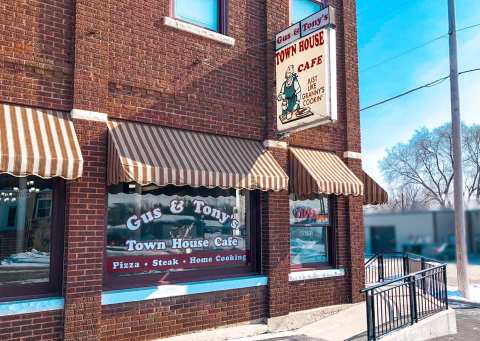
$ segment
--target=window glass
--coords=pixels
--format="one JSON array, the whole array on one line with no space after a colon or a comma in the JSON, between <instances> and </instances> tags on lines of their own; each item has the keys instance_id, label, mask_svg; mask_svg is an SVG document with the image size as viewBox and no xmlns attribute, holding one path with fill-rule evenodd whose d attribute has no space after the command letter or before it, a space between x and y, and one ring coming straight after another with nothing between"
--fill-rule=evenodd
<instances>
[{"instance_id":1,"label":"window glass","mask_svg":"<svg viewBox=\"0 0 480 341\"><path fill-rule=\"evenodd\" d=\"M163 274L184 272L190 274L207 269L229 269L233 271L238 268L246 268L250 263L250 231L246 222L249 191L213 189L167 186L163 188L123 184L110 187L108 197L107 250L107 262L106 269L109 274L128 277L137 274Z\"/></svg>"},{"instance_id":2,"label":"window glass","mask_svg":"<svg viewBox=\"0 0 480 341\"><path fill-rule=\"evenodd\" d=\"M294 23L298 22L307 17L321 10L324 6L319 2L312 0L291 0L291 22Z\"/></svg>"},{"instance_id":3,"label":"window glass","mask_svg":"<svg viewBox=\"0 0 480 341\"><path fill-rule=\"evenodd\" d=\"M52 196L52 185L51 181L33 177L19 178L3 174L0 178L0 285L10 285L49 282L50 257L51 247L50 239L52 222L51 218Z\"/></svg>"},{"instance_id":4,"label":"window glass","mask_svg":"<svg viewBox=\"0 0 480 341\"><path fill-rule=\"evenodd\" d=\"M175 0L175 17L182 20L201 26L214 31L219 31L219 0Z\"/></svg>"},{"instance_id":5,"label":"window glass","mask_svg":"<svg viewBox=\"0 0 480 341\"><path fill-rule=\"evenodd\" d=\"M291 198L290 203L290 232L291 264L293 265L329 263L329 248L328 237L330 222L328 197L320 197L304 200Z\"/></svg>"}]
</instances>

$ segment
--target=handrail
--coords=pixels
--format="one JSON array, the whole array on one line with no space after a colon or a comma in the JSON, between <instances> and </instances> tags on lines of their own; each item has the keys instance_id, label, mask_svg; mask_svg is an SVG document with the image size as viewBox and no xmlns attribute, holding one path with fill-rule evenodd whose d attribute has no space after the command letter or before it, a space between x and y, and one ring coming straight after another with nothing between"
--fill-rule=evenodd
<instances>
[{"instance_id":1,"label":"handrail","mask_svg":"<svg viewBox=\"0 0 480 341\"><path fill-rule=\"evenodd\" d=\"M424 318L448 309L448 303L446 265L436 260L410 253L393 252L389 254L375 254L365 262L365 278L367 283L372 285L360 290L361 293L365 294L367 319L367 339L374 341L394 331L411 325ZM420 270L411 272L409 271L420 269Z\"/></svg>"},{"instance_id":2,"label":"handrail","mask_svg":"<svg viewBox=\"0 0 480 341\"><path fill-rule=\"evenodd\" d=\"M367 291L376 289L383 286L387 286L396 282L401 281L405 281L408 277L412 277L421 274L437 269L442 268L446 268L446 264L442 264L437 266L430 268L418 271L404 276L387 281L361 289L360 291L361 293L365 293Z\"/></svg>"},{"instance_id":3,"label":"handrail","mask_svg":"<svg viewBox=\"0 0 480 341\"><path fill-rule=\"evenodd\" d=\"M378 255L376 254L372 255L370 255L370 258L365 262L365 266L369 265L369 263L370 263L377 258L378 258ZM367 254L366 256L368 256Z\"/></svg>"}]
</instances>

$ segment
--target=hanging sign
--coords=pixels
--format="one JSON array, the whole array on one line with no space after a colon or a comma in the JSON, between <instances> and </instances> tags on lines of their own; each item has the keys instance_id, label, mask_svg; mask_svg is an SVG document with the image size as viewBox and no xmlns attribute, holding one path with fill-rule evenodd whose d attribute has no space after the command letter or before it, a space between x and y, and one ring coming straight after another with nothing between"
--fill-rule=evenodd
<instances>
[{"instance_id":1,"label":"hanging sign","mask_svg":"<svg viewBox=\"0 0 480 341\"><path fill-rule=\"evenodd\" d=\"M277 128L278 132L290 132L302 130L337 120L336 86L336 43L334 23L334 9L329 6L282 31L276 35L276 51L275 60L276 66Z\"/></svg>"}]
</instances>

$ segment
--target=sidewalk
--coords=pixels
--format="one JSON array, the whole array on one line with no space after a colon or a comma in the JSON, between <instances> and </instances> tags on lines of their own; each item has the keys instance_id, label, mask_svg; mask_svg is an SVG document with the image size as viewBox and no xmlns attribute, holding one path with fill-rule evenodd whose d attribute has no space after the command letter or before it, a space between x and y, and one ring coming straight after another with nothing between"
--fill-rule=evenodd
<instances>
[{"instance_id":1,"label":"sidewalk","mask_svg":"<svg viewBox=\"0 0 480 341\"><path fill-rule=\"evenodd\" d=\"M157 341L224 341L228 340L233 341L246 341L269 340L281 341L285 340L294 341L333 341L351 339L360 334L364 333L366 329L365 303L360 303L351 306L332 315L325 317L320 320L297 329L284 332L270 332L267 324L261 323L249 324L231 327L222 328L163 339Z\"/></svg>"},{"instance_id":2,"label":"sidewalk","mask_svg":"<svg viewBox=\"0 0 480 341\"><path fill-rule=\"evenodd\" d=\"M351 339L365 332L367 324L365 310L365 303L360 303L341 311L333 315L294 331L278 333L269 333L259 336L236 339L233 339L237 341L277 340L279 341L283 339L288 340L308 341L312 340L338 341Z\"/></svg>"}]
</instances>

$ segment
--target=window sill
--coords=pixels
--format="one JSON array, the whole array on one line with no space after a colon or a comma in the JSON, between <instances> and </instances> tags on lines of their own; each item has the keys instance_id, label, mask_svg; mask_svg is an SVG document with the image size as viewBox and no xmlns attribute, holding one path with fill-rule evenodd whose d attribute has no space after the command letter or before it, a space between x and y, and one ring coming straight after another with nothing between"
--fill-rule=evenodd
<instances>
[{"instance_id":1,"label":"window sill","mask_svg":"<svg viewBox=\"0 0 480 341\"><path fill-rule=\"evenodd\" d=\"M291 272L289 275L289 282L308 280L315 279L320 279L327 278L344 276L345 272L343 268L337 269L315 270L305 271L301 271Z\"/></svg>"},{"instance_id":2,"label":"window sill","mask_svg":"<svg viewBox=\"0 0 480 341\"><path fill-rule=\"evenodd\" d=\"M5 302L0 303L0 316L16 315L23 314L41 312L45 311L60 310L64 308L64 299L60 297L50 297L46 298L42 298L38 299L15 301L11 301Z\"/></svg>"},{"instance_id":3,"label":"window sill","mask_svg":"<svg viewBox=\"0 0 480 341\"><path fill-rule=\"evenodd\" d=\"M173 28L183 31L191 33L205 38L213 40L232 47L235 45L235 39L231 37L215 32L209 30L196 25L181 21L171 17L164 17L164 25Z\"/></svg>"},{"instance_id":4,"label":"window sill","mask_svg":"<svg viewBox=\"0 0 480 341\"><path fill-rule=\"evenodd\" d=\"M172 297L205 293L254 287L267 285L268 280L266 276L252 276L247 277L227 279L186 283L180 284L164 285L153 287L130 289L107 291L102 293L102 305L107 305L124 303L141 301Z\"/></svg>"}]
</instances>

